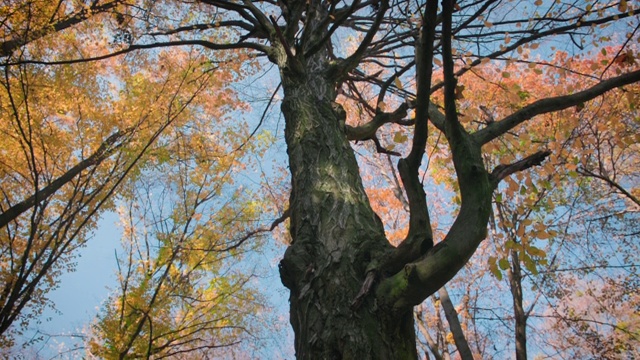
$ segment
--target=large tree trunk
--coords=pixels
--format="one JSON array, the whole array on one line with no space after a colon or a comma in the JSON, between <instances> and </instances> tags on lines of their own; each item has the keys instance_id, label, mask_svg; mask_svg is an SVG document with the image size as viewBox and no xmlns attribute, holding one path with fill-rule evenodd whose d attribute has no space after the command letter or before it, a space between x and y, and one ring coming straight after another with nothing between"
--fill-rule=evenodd
<instances>
[{"instance_id":1,"label":"large tree trunk","mask_svg":"<svg viewBox=\"0 0 640 360\"><path fill-rule=\"evenodd\" d=\"M467 261L484 238L491 205L491 194L495 186L484 167L480 146L463 128L457 120L454 99L455 81L445 85L446 116L450 121L443 121L441 113L429 113L444 133L450 145L458 179L462 202L459 214L444 241L434 247L425 197L419 178L419 169L425 147L430 77L429 72L419 78L418 98L424 99L416 110L416 133L411 153L397 165L410 201L411 214L409 236L395 249L386 240L383 225L371 208L360 177L358 165L346 135L344 110L336 102L336 86L359 59L359 50L345 59L331 60L324 21L328 14L325 2L311 2L306 12L305 30L300 40L293 39L297 27L268 26L273 47L269 51L269 58L279 67L284 97L281 108L286 120L285 132L291 173L290 228L292 242L280 264L282 282L290 291L290 319L294 330L297 359L417 359L415 332L412 309L447 282ZM429 2L430 26L420 42L426 44L433 44L437 3ZM301 2L290 2L288 23L297 22L301 13ZM383 0L377 17L380 22L389 3ZM363 39L363 45L373 40L374 30ZM431 64L431 56L420 56L422 63ZM421 52L432 53L430 46L420 46ZM270 21L262 17L262 24Z\"/></svg>"},{"instance_id":2,"label":"large tree trunk","mask_svg":"<svg viewBox=\"0 0 640 360\"><path fill-rule=\"evenodd\" d=\"M351 305L362 285L368 270L375 266L391 248L385 237L383 225L371 208L363 187L355 157L345 134L342 109L335 103L335 88L324 62L309 60L304 69L313 69L303 73L282 70L284 97L282 108L286 121L286 136L292 181L292 188L290 201L292 242L280 264L282 282L290 291L290 320L294 330L296 355L298 359L412 359L417 358L413 318L410 307L401 315L389 316L377 307L372 297L366 298L362 305L353 310Z\"/></svg>"}]
</instances>

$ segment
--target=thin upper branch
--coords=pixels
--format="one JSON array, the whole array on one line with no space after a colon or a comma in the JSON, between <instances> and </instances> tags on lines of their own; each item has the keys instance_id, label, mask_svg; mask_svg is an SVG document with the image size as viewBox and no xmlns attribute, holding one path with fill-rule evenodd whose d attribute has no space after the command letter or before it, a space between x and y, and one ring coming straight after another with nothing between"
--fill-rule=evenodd
<instances>
[{"instance_id":1,"label":"thin upper branch","mask_svg":"<svg viewBox=\"0 0 640 360\"><path fill-rule=\"evenodd\" d=\"M613 180L608 176L602 175L589 170L583 167L581 167L577 170L581 175L596 178L603 181L611 187L616 189L622 193L626 197L633 202L640 208L640 199L635 196L627 190L617 182Z\"/></svg>"},{"instance_id":2,"label":"thin upper branch","mask_svg":"<svg viewBox=\"0 0 640 360\"><path fill-rule=\"evenodd\" d=\"M337 64L335 75L339 78L345 75L359 64L361 60L366 54L372 41L378 33L379 28L383 21L386 13L389 8L389 0L381 0L380 5L373 23L357 49L348 57Z\"/></svg>"},{"instance_id":3,"label":"thin upper branch","mask_svg":"<svg viewBox=\"0 0 640 360\"><path fill-rule=\"evenodd\" d=\"M87 62L103 60L132 52L140 50L159 48L177 46L201 46L208 49L215 50L253 49L265 53L269 52L269 47L265 45L251 42L241 42L225 44L219 44L204 40L178 40L176 41L159 42L147 44L135 44L131 45L126 48L107 54L91 57L75 59L54 61L32 60L24 60L14 61L2 64L5 66L25 64L54 65L62 65Z\"/></svg>"}]
</instances>

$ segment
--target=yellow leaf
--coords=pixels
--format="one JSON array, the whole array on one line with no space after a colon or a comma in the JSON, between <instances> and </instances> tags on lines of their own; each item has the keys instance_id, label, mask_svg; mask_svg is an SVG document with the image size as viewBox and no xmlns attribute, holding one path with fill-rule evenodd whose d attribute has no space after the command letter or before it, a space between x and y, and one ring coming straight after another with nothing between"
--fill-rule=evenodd
<instances>
[{"instance_id":1,"label":"yellow leaf","mask_svg":"<svg viewBox=\"0 0 640 360\"><path fill-rule=\"evenodd\" d=\"M446 342L449 344L454 344L454 338L452 333L450 332L449 332L446 337Z\"/></svg>"},{"instance_id":2,"label":"yellow leaf","mask_svg":"<svg viewBox=\"0 0 640 360\"><path fill-rule=\"evenodd\" d=\"M540 231L536 232L536 237L540 239L548 239L550 237L548 233L545 231Z\"/></svg>"},{"instance_id":3,"label":"yellow leaf","mask_svg":"<svg viewBox=\"0 0 640 360\"><path fill-rule=\"evenodd\" d=\"M621 12L626 12L627 10L627 1L625 0L621 0L618 6L618 10Z\"/></svg>"},{"instance_id":4,"label":"yellow leaf","mask_svg":"<svg viewBox=\"0 0 640 360\"><path fill-rule=\"evenodd\" d=\"M395 84L398 89L402 90L403 88L403 87L402 83L398 77L396 77L394 81Z\"/></svg>"},{"instance_id":5,"label":"yellow leaf","mask_svg":"<svg viewBox=\"0 0 640 360\"><path fill-rule=\"evenodd\" d=\"M526 269L528 270L535 275L538 274L537 268L535 263L532 258L525 253L522 258Z\"/></svg>"},{"instance_id":6,"label":"yellow leaf","mask_svg":"<svg viewBox=\"0 0 640 360\"><path fill-rule=\"evenodd\" d=\"M491 272L498 280L502 280L502 274L500 270L497 265L497 258L492 256L490 256L488 260L489 266Z\"/></svg>"},{"instance_id":7,"label":"yellow leaf","mask_svg":"<svg viewBox=\"0 0 640 360\"><path fill-rule=\"evenodd\" d=\"M393 141L397 143L404 143L409 138L405 135L400 131L399 131L394 134L394 136Z\"/></svg>"},{"instance_id":8,"label":"yellow leaf","mask_svg":"<svg viewBox=\"0 0 640 360\"><path fill-rule=\"evenodd\" d=\"M546 252L536 247L532 246L531 246L527 248L527 251L530 255L542 258L542 257L546 257Z\"/></svg>"}]
</instances>

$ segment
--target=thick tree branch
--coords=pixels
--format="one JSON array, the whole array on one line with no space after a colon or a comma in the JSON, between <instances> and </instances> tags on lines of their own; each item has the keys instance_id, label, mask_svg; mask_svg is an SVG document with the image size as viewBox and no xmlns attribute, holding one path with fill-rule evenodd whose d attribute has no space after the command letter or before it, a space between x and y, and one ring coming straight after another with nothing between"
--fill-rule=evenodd
<instances>
[{"instance_id":1,"label":"thick tree branch","mask_svg":"<svg viewBox=\"0 0 640 360\"><path fill-rule=\"evenodd\" d=\"M264 29L266 33L272 34L273 29L270 22L268 17L259 9L255 6L251 0L244 0L242 1L245 6L251 13L257 21L259 25Z\"/></svg>"},{"instance_id":2,"label":"thick tree branch","mask_svg":"<svg viewBox=\"0 0 640 360\"><path fill-rule=\"evenodd\" d=\"M358 126L354 126L346 125L345 127L348 139L351 140L364 140L372 138L380 127L389 123L394 123L404 125L409 125L414 122L408 121L403 121L403 119L407 114L408 105L405 103L400 106L392 113L388 113L380 112L374 116L372 120L365 124Z\"/></svg>"},{"instance_id":3,"label":"thick tree branch","mask_svg":"<svg viewBox=\"0 0 640 360\"><path fill-rule=\"evenodd\" d=\"M551 151L546 150L544 151L539 151L523 159L511 164L505 165L498 165L491 173L491 179L495 189L500 181L514 173L519 172L525 170L534 166L539 166L551 153Z\"/></svg>"},{"instance_id":4,"label":"thick tree branch","mask_svg":"<svg viewBox=\"0 0 640 360\"><path fill-rule=\"evenodd\" d=\"M603 94L607 91L640 81L640 69L632 72L605 80L587 89L570 95L566 95L543 99L537 101L528 105L523 108L499 121L497 121L478 131L473 134L474 140L480 144L485 144L502 135L522 123L538 115L565 109L593 99L598 96Z\"/></svg>"},{"instance_id":5,"label":"thick tree branch","mask_svg":"<svg viewBox=\"0 0 640 360\"><path fill-rule=\"evenodd\" d=\"M416 261L405 265L403 269L380 283L376 293L379 303L389 307L393 311L401 313L421 302L452 278L467 262L487 234L487 225L491 209L491 196L494 189L484 165L479 144L462 127L457 119L455 99L455 89L456 81L453 71L453 62L450 44L451 19L454 5L453 0L443 0L443 55L445 86L445 133L451 152L460 190L461 206L454 222L444 240L430 250Z\"/></svg>"},{"instance_id":6,"label":"thick tree branch","mask_svg":"<svg viewBox=\"0 0 640 360\"><path fill-rule=\"evenodd\" d=\"M250 33L252 33L254 38L260 38L262 39L267 37L265 33L258 32L254 25L249 23L237 20L231 20L229 21L224 21L212 23L199 24L195 24L177 27L169 30L153 32L146 34L150 36L164 36L194 31L203 31L213 29L217 29L225 27L237 27L246 30Z\"/></svg>"},{"instance_id":7,"label":"thick tree branch","mask_svg":"<svg viewBox=\"0 0 640 360\"><path fill-rule=\"evenodd\" d=\"M451 42L452 36L453 1L449 0L442 0L443 9L442 14L443 19L442 32L442 50L443 64L444 86L445 122L445 134L450 142L457 143L462 136L466 136L467 134L462 127L459 121L456 106L456 98L455 94L457 83L457 79L454 73L454 68L453 51ZM456 144L451 144L452 149Z\"/></svg>"},{"instance_id":8,"label":"thick tree branch","mask_svg":"<svg viewBox=\"0 0 640 360\"><path fill-rule=\"evenodd\" d=\"M203 3L219 8L223 9L228 10L237 14L246 20L250 22L256 26L259 26L259 21L246 10L249 10L247 6L243 5L238 2L234 2L222 0L199 0L199 2Z\"/></svg>"},{"instance_id":9,"label":"thick tree branch","mask_svg":"<svg viewBox=\"0 0 640 360\"><path fill-rule=\"evenodd\" d=\"M393 273L397 272L406 264L416 259L433 247L433 237L426 199L426 195L419 176L419 170L424 153L428 134L428 114L431 94L430 87L432 76L433 44L434 44L437 13L437 0L429 0L426 5L425 15L422 20L422 27L420 36L416 41L416 76L417 86L416 111L416 121L411 150L408 156L398 161L398 170L406 192L410 210L409 229L407 236L384 265L384 270Z\"/></svg>"},{"instance_id":10,"label":"thick tree branch","mask_svg":"<svg viewBox=\"0 0 640 360\"><path fill-rule=\"evenodd\" d=\"M291 47L285 38L285 37L278 25L276 20L274 16L270 16L270 20L272 24L272 27L275 33L275 39L277 39L280 43L284 50L289 60L294 60L295 56L292 52ZM272 37L272 41L274 40Z\"/></svg>"},{"instance_id":11,"label":"thick tree branch","mask_svg":"<svg viewBox=\"0 0 640 360\"><path fill-rule=\"evenodd\" d=\"M456 347L462 360L474 360L473 355L463 331L462 327L458 318L458 314L449 296L449 294L445 286L439 289L438 294L447 320L449 324L449 327L453 335Z\"/></svg>"}]
</instances>

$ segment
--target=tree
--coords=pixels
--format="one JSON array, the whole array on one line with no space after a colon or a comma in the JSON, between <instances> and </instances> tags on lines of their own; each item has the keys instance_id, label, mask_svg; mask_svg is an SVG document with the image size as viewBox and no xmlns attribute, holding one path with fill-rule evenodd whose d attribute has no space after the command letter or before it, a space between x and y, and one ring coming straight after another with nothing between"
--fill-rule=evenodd
<instances>
[{"instance_id":1,"label":"tree","mask_svg":"<svg viewBox=\"0 0 640 360\"><path fill-rule=\"evenodd\" d=\"M78 250L86 245L100 215L113 207L116 199L123 196L120 187L141 177L144 167L167 160L167 135L179 129L184 132L204 117L223 119L226 111L240 111L242 106L233 106L233 92L223 87L224 80L233 75L233 67L226 68L224 74L217 73L212 58L203 58L198 52L175 50L134 57L126 67L118 63L118 59L47 68L23 63L27 57L47 57L53 49L57 56L75 56L79 53L95 51L107 37L98 38L100 28L90 32L94 25L83 21L114 9L118 1L85 7L63 2L31 2L9 2L3 9L4 51L0 117L3 140L0 146L1 209L0 220L1 262L0 277L4 285L0 298L0 343L8 349L16 337L48 306L56 306L48 301L47 293L58 286L60 274L73 269ZM77 33L61 37L58 32L76 24ZM153 73L153 78L142 74L139 67ZM190 105L199 111L187 110ZM108 15L118 17L116 12Z\"/></svg>"},{"instance_id":2,"label":"tree","mask_svg":"<svg viewBox=\"0 0 640 360\"><path fill-rule=\"evenodd\" d=\"M630 191L619 184L636 185L638 150L634 129L637 116L636 104L626 95L638 92L635 85L608 94L583 106L544 117L544 121L529 124L511 132L498 147L487 149L485 162L496 164L502 156L519 156L529 150L523 139L531 138L555 151L550 160L536 172L518 174L494 194L494 216L489 237L475 257L448 287L456 294L468 337L474 348L480 349L489 340L496 353L478 351L482 358L503 357L503 351L515 352L514 358L527 358L527 354L543 354L564 358L602 357L606 358L633 357L638 339L634 312L621 310L634 303L633 293L637 292L638 277L634 270L638 264L637 247L630 239L637 231L638 210ZM466 113L475 108L489 118L507 112L513 101L508 101L510 91L523 100L532 94L556 94L576 86L581 78L575 75L557 73L564 79L560 84L535 83L534 71L523 71L513 64L510 72L517 74L498 83L478 82L467 83L462 111ZM571 58L562 55L553 60L557 70L590 68L595 64L602 66L603 55L616 50L605 47L596 54ZM582 166L615 178L616 182L605 181L584 171ZM418 326L437 317L439 313L418 317ZM477 71L478 78L487 78L487 71ZM450 171L445 167L438 166L437 173ZM428 346L434 355L441 347ZM534 345L528 352L527 339ZM445 327L443 338L452 330ZM598 291L598 286L606 288L606 292ZM510 296L514 306L508 307ZM485 276L488 269L494 276Z\"/></svg>"},{"instance_id":3,"label":"tree","mask_svg":"<svg viewBox=\"0 0 640 360\"><path fill-rule=\"evenodd\" d=\"M196 2L167 1L124 4L112 32L120 41L96 55L81 59L66 54L15 60L9 64L67 64L104 59L130 52L172 46L198 46L214 53L242 49L249 55L241 60L266 59L277 67L283 95L281 109L285 119L285 136L291 179L289 207L291 243L280 264L282 282L290 291L290 318L296 337L296 355L300 359L321 358L417 358L412 308L437 291L467 263L487 234L494 191L510 176L541 164L553 152L529 138L529 152L520 158L501 158L499 166L487 167L482 154L524 124L540 122L540 115L581 106L607 92L640 81L630 42L635 36L638 9L625 0L594 4L578 1L567 3L537 1L527 5L506 1L430 1L413 3L404 1L249 1L204 0ZM535 57L553 54L556 40L574 54L599 44L618 45L618 53L605 60L613 66L591 68L577 87L559 96L511 97L512 107L496 118L460 114L465 82L487 63L504 65L489 82L512 77L508 66L514 62L528 62L543 68L545 63ZM409 210L407 236L395 247L387 239L384 225L370 205L350 141L372 141L378 153L407 154L396 163ZM424 174L423 158L430 139L440 134L443 140L435 145L447 148L447 160L455 170L458 213L442 240L435 245L427 198L421 179ZM377 137L378 130L389 124L408 126L407 148L390 150ZM350 100L362 111L363 123L346 123ZM351 38L360 42L352 52L341 45ZM376 94L371 106L366 90ZM469 116L484 126L470 126ZM623 54L631 66L621 67ZM622 28L627 37L614 37ZM546 81L560 81L555 76Z\"/></svg>"},{"instance_id":4,"label":"tree","mask_svg":"<svg viewBox=\"0 0 640 360\"><path fill-rule=\"evenodd\" d=\"M118 288L107 300L96 324L89 345L89 353L99 358L132 358L145 357L162 358L174 356L207 356L248 339L257 346L257 329L264 325L256 314L264 311L264 304L250 283L255 274L251 271L242 271L238 265L246 252L260 249L259 241L248 248L242 244L251 237L269 230L246 230L253 226L261 207L249 191L232 190L233 176L246 160L243 156L255 146L248 146L227 156L211 157L212 153L225 154L225 148L238 148L241 137L233 137L225 140L217 134L216 123L205 119L194 133L177 132L161 152L174 154L170 158L151 166L131 188L133 193L120 210L124 225L123 252L119 257ZM219 138L219 144L208 143L207 138ZM195 142L204 146L193 146Z\"/></svg>"}]
</instances>

